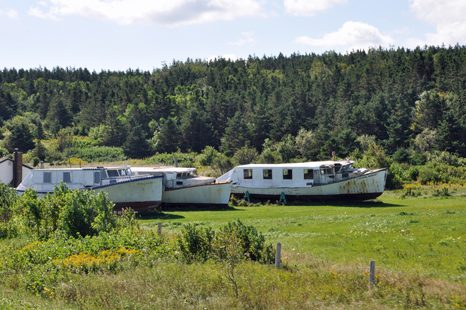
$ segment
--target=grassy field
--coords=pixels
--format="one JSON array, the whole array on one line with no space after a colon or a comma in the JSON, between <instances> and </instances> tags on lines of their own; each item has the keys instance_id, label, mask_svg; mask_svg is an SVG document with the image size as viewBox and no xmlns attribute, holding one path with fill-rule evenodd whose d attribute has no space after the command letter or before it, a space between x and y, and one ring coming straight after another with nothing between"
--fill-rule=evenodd
<instances>
[{"instance_id":1,"label":"grassy field","mask_svg":"<svg viewBox=\"0 0 466 310\"><path fill-rule=\"evenodd\" d=\"M318 203L307 205L257 205L245 207L229 207L223 210L165 210L161 213L141 214L140 224L142 229L155 229L158 222L162 222L162 231L169 235L179 233L183 225L189 223L216 230L225 223L239 219L245 224L254 226L265 236L267 243L281 243L284 267L279 270L255 263L243 263L236 268L239 296L235 296L222 264L211 262L187 264L170 261L152 262L150 267L143 265L127 268L116 274L99 274L77 275L67 278L54 288L54 297L46 298L32 295L19 288L19 279L1 280L0 307L7 309L51 308L96 309L104 308L119 309L357 309L466 309L466 196L460 191L451 196L435 197L431 195L404 198L403 191L387 192L376 200L356 203ZM368 289L369 260L376 260L376 288Z\"/></svg>"},{"instance_id":2,"label":"grassy field","mask_svg":"<svg viewBox=\"0 0 466 310\"><path fill-rule=\"evenodd\" d=\"M245 207L230 207L226 210L166 211L159 215L148 216L141 221L144 228L154 228L157 222L162 221L163 232L176 233L182 224L189 223L216 229L220 224L238 219L257 228L272 243L280 242L285 253L284 259L291 264L307 265L305 257L310 255L317 259L339 263L367 264L371 260L375 260L379 268L431 276L437 278L464 280L466 267L466 197L400 198L392 192L372 201L352 203L316 204L303 206L293 205L276 205Z\"/></svg>"}]
</instances>

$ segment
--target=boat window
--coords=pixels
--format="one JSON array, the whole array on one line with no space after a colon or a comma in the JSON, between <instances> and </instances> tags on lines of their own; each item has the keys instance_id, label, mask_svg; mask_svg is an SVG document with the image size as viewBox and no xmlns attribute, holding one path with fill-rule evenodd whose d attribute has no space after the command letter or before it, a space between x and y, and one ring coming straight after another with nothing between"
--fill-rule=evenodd
<instances>
[{"instance_id":1,"label":"boat window","mask_svg":"<svg viewBox=\"0 0 466 310\"><path fill-rule=\"evenodd\" d=\"M304 169L304 179L313 179L313 170L311 169Z\"/></svg>"},{"instance_id":2,"label":"boat window","mask_svg":"<svg viewBox=\"0 0 466 310\"><path fill-rule=\"evenodd\" d=\"M44 172L43 175L43 183L51 183L51 172Z\"/></svg>"},{"instance_id":3,"label":"boat window","mask_svg":"<svg viewBox=\"0 0 466 310\"><path fill-rule=\"evenodd\" d=\"M283 179L292 179L292 169L283 169Z\"/></svg>"},{"instance_id":4,"label":"boat window","mask_svg":"<svg viewBox=\"0 0 466 310\"><path fill-rule=\"evenodd\" d=\"M263 179L272 179L272 170L270 169L264 169L263 172Z\"/></svg>"},{"instance_id":5,"label":"boat window","mask_svg":"<svg viewBox=\"0 0 466 310\"><path fill-rule=\"evenodd\" d=\"M252 179L252 169L245 169L243 170L244 174L244 179Z\"/></svg>"},{"instance_id":6,"label":"boat window","mask_svg":"<svg viewBox=\"0 0 466 310\"><path fill-rule=\"evenodd\" d=\"M321 166L320 169L322 175L327 174L333 174L332 168L331 168L328 166Z\"/></svg>"},{"instance_id":7,"label":"boat window","mask_svg":"<svg viewBox=\"0 0 466 310\"><path fill-rule=\"evenodd\" d=\"M118 176L118 171L116 170L107 170L107 173L109 177L118 177L119 175Z\"/></svg>"},{"instance_id":8,"label":"boat window","mask_svg":"<svg viewBox=\"0 0 466 310\"><path fill-rule=\"evenodd\" d=\"M124 170L119 170L121 176L126 176L126 171Z\"/></svg>"},{"instance_id":9,"label":"boat window","mask_svg":"<svg viewBox=\"0 0 466 310\"><path fill-rule=\"evenodd\" d=\"M98 171L96 172L94 172L94 183L96 183L100 184L100 172Z\"/></svg>"},{"instance_id":10,"label":"boat window","mask_svg":"<svg viewBox=\"0 0 466 310\"><path fill-rule=\"evenodd\" d=\"M341 171L342 165L339 163L335 163L334 165L335 173L341 173Z\"/></svg>"},{"instance_id":11,"label":"boat window","mask_svg":"<svg viewBox=\"0 0 466 310\"><path fill-rule=\"evenodd\" d=\"M71 183L71 172L63 172L63 182L67 183Z\"/></svg>"}]
</instances>

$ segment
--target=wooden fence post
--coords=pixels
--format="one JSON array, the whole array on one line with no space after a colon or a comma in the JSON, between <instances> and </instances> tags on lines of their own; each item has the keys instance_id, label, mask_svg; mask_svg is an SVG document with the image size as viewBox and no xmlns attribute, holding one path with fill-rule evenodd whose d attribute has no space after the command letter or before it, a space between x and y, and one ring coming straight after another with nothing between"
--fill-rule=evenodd
<instances>
[{"instance_id":1,"label":"wooden fence post","mask_svg":"<svg viewBox=\"0 0 466 310\"><path fill-rule=\"evenodd\" d=\"M162 224L163 223L159 222L157 224L157 232L160 236L161 235L162 229Z\"/></svg>"},{"instance_id":2,"label":"wooden fence post","mask_svg":"<svg viewBox=\"0 0 466 310\"><path fill-rule=\"evenodd\" d=\"M373 286L375 286L375 261L373 260L371 261L370 262L370 271L369 284L369 288Z\"/></svg>"},{"instance_id":3,"label":"wooden fence post","mask_svg":"<svg viewBox=\"0 0 466 310\"><path fill-rule=\"evenodd\" d=\"M277 243L276 249L275 264L275 268L280 268L281 260L281 243Z\"/></svg>"}]
</instances>

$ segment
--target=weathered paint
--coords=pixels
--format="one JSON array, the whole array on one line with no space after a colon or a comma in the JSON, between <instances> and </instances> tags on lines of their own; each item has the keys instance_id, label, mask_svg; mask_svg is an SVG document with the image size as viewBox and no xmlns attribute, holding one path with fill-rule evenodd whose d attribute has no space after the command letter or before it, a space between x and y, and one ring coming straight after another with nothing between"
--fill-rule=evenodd
<instances>
[{"instance_id":1,"label":"weathered paint","mask_svg":"<svg viewBox=\"0 0 466 310\"><path fill-rule=\"evenodd\" d=\"M260 199L278 199L283 192L287 198L294 199L317 200L324 199L328 200L343 199L357 199L362 200L375 198L381 195L384 191L387 169L379 169L366 172L360 176L323 185L294 187L254 187L237 185L232 187L232 193L242 198L247 190L253 198Z\"/></svg>"},{"instance_id":2,"label":"weathered paint","mask_svg":"<svg viewBox=\"0 0 466 310\"><path fill-rule=\"evenodd\" d=\"M232 182L222 182L177 188L167 189L163 192L162 201L164 203L168 203L174 205L209 205L224 206L228 205L231 190Z\"/></svg>"},{"instance_id":3,"label":"weathered paint","mask_svg":"<svg viewBox=\"0 0 466 310\"><path fill-rule=\"evenodd\" d=\"M106 192L109 198L115 205L116 210L127 207L131 207L135 210L139 210L148 209L160 205L162 198L162 186L163 176L149 176L139 177L129 176L118 180L118 183L110 183L110 179L106 179L104 185L85 186L87 179L91 178L91 185L93 181L93 172L100 171L98 168L84 168L82 169L74 168L68 169L47 169L43 171L53 171L52 175L52 179L58 182L50 183L38 183L43 179L42 170L33 170L30 176L28 177L31 182L24 184L22 183L17 189L18 194L22 195L27 188L31 188L37 190L38 196L43 198L48 194L53 194L53 187L59 182L53 178L68 171L73 171L73 183L66 183L70 189L89 190L94 190L97 194L101 191Z\"/></svg>"}]
</instances>

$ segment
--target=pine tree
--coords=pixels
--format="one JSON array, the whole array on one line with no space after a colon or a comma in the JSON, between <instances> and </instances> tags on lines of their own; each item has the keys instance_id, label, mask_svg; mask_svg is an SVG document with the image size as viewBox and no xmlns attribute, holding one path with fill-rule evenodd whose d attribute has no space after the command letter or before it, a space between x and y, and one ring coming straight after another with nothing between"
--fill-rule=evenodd
<instances>
[{"instance_id":1,"label":"pine tree","mask_svg":"<svg viewBox=\"0 0 466 310\"><path fill-rule=\"evenodd\" d=\"M33 136L27 124L23 122L21 122L12 126L11 133L5 140L5 145L9 152L13 152L15 148L17 148L24 153L31 149L33 149L35 146L33 139Z\"/></svg>"},{"instance_id":2,"label":"pine tree","mask_svg":"<svg viewBox=\"0 0 466 310\"><path fill-rule=\"evenodd\" d=\"M149 143L145 138L146 134L142 129L142 125L137 125L132 127L125 142L122 147L125 155L130 158L143 158L149 156L153 153L152 148Z\"/></svg>"}]
</instances>

